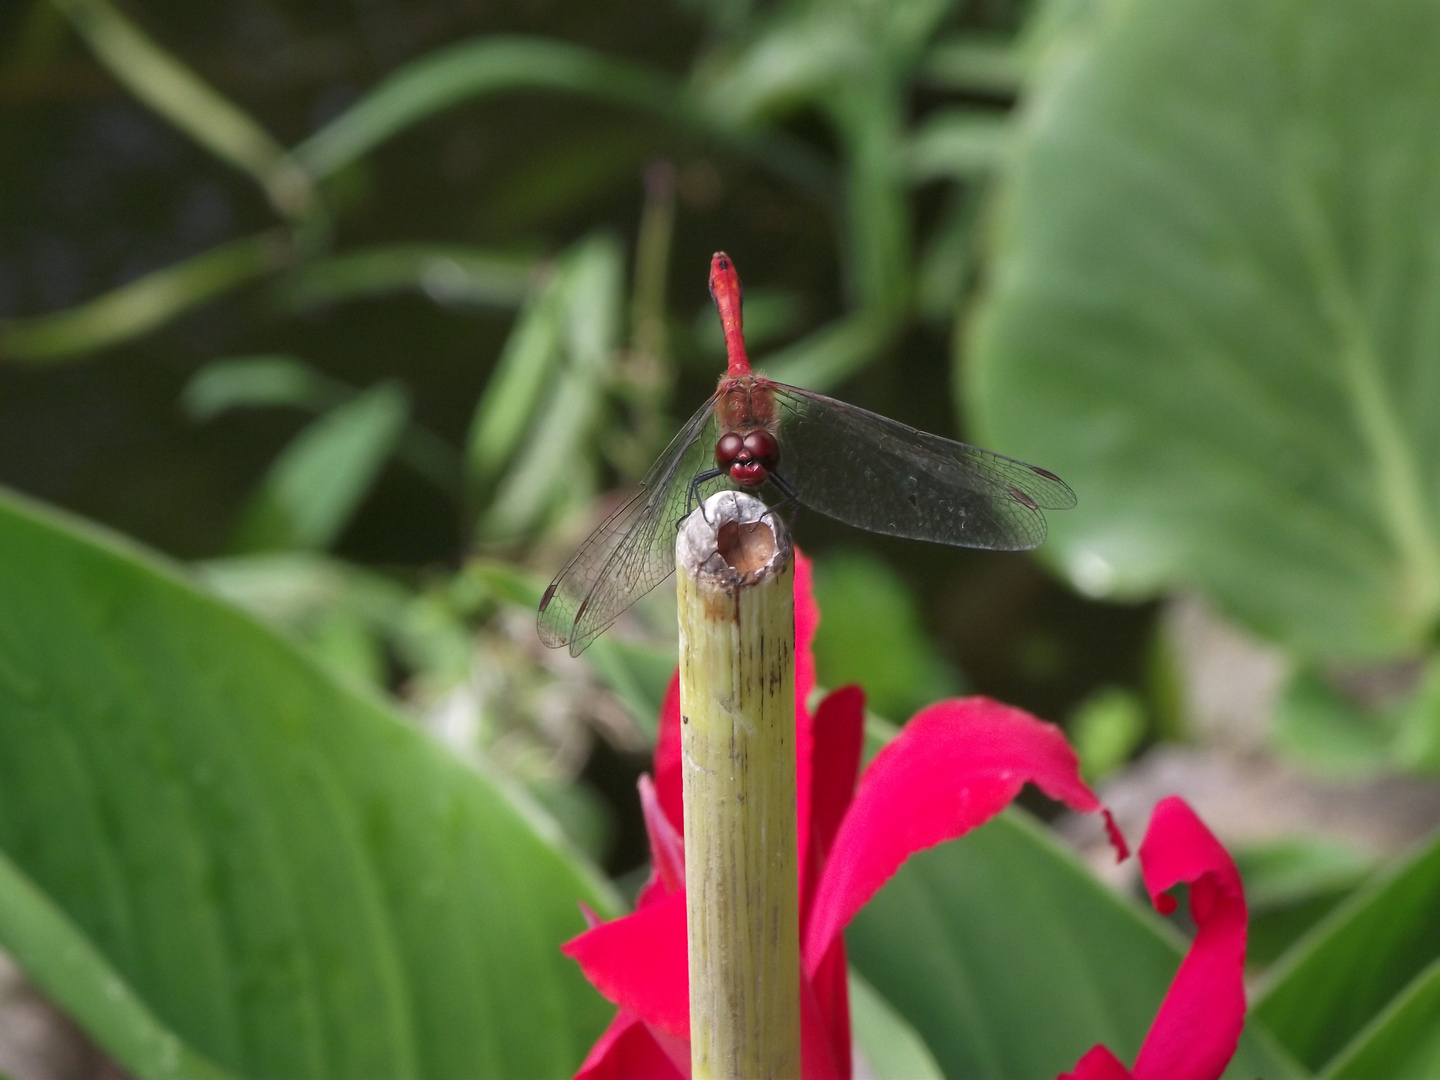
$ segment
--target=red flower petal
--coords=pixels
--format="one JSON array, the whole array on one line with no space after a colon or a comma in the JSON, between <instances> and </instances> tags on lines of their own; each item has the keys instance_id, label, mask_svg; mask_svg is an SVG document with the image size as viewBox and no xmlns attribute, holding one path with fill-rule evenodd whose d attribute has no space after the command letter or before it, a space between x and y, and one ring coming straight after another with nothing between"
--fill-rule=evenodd
<instances>
[{"instance_id":1,"label":"red flower petal","mask_svg":"<svg viewBox=\"0 0 1440 1080\"><path fill-rule=\"evenodd\" d=\"M1097 1045L1084 1055L1073 1072L1062 1074L1057 1080L1134 1080L1131 1073L1108 1049L1101 1045Z\"/></svg>"},{"instance_id":2,"label":"red flower petal","mask_svg":"<svg viewBox=\"0 0 1440 1080\"><path fill-rule=\"evenodd\" d=\"M683 891L665 896L643 910L592 929L562 946L562 952L577 961L588 980L608 999L620 1006L620 1013L587 1059L580 1075L596 1080L612 1077L643 1077L658 1053L668 1061L685 1060L683 1075L688 1074L689 1008L685 895ZM802 1068L806 1080L850 1080L848 1005L844 996L845 966L843 944L838 946L826 983L823 1003L809 979L801 972ZM827 1011L841 1011L840 1025L833 1025ZM843 1046L838 1065L835 1051ZM629 1032L627 1025L640 1028Z\"/></svg>"},{"instance_id":3,"label":"red flower petal","mask_svg":"<svg viewBox=\"0 0 1440 1080\"><path fill-rule=\"evenodd\" d=\"M660 713L654 761L655 786L659 804L676 830L683 834L683 802L681 760L681 722L678 666L669 683Z\"/></svg>"},{"instance_id":4,"label":"red flower petal","mask_svg":"<svg viewBox=\"0 0 1440 1080\"><path fill-rule=\"evenodd\" d=\"M808 1000L813 999L820 1023L828 1037L828 1060L841 1080L850 1080L852 1068L851 1030L848 997L848 977L846 956L843 938L838 938L827 953L812 976L802 974L803 990L814 991ZM805 1061L810 1061L817 1051L811 1050ZM812 1076L807 1070L806 1077Z\"/></svg>"},{"instance_id":5,"label":"red flower petal","mask_svg":"<svg viewBox=\"0 0 1440 1080\"><path fill-rule=\"evenodd\" d=\"M578 962L587 979L608 999L664 1033L688 1038L689 1018L685 892L679 891L662 897L629 915L598 926L563 944L561 952Z\"/></svg>"},{"instance_id":6,"label":"red flower petal","mask_svg":"<svg viewBox=\"0 0 1440 1080\"><path fill-rule=\"evenodd\" d=\"M801 1069L803 1080L850 1080L851 1075L848 1036L839 1062L834 1055L834 1033L828 1026L814 987L802 970L800 982L801 1003ZM845 1026L848 1034L848 1014Z\"/></svg>"},{"instance_id":7,"label":"red flower petal","mask_svg":"<svg viewBox=\"0 0 1440 1080\"><path fill-rule=\"evenodd\" d=\"M795 681L798 713L806 713L808 700L815 686L815 663L813 649L813 639L820 620L819 608L813 594L812 562L795 547L794 596L796 639L795 662Z\"/></svg>"},{"instance_id":8,"label":"red flower petal","mask_svg":"<svg viewBox=\"0 0 1440 1080\"><path fill-rule=\"evenodd\" d=\"M1238 871L1228 853L1183 800L1173 796L1157 804L1139 854L1146 886L1158 911L1173 911L1176 902L1163 892L1182 882L1189 883L1190 909L1198 931L1136 1059L1135 1080L1212 1080L1220 1076L1233 1055L1243 1026L1245 1010L1244 977L1247 908Z\"/></svg>"},{"instance_id":9,"label":"red flower petal","mask_svg":"<svg viewBox=\"0 0 1440 1080\"><path fill-rule=\"evenodd\" d=\"M864 713L864 694L858 686L849 686L831 693L818 706L810 726L811 737L797 740L797 752L810 762L808 792L798 800L801 806L809 804L809 813L800 817L798 838L801 863L800 927L805 928L823 867L846 811L853 799L863 743Z\"/></svg>"},{"instance_id":10,"label":"red flower petal","mask_svg":"<svg viewBox=\"0 0 1440 1080\"><path fill-rule=\"evenodd\" d=\"M819 610L811 591L811 563L796 550L795 587L796 656L795 686L796 700L796 728L795 737L796 759L797 851L798 857L802 912L808 887L814 884L807 873L807 850L810 826L811 788L815 739L814 719L808 709L808 701L814 686L814 663L812 641L819 619Z\"/></svg>"},{"instance_id":11,"label":"red flower petal","mask_svg":"<svg viewBox=\"0 0 1440 1080\"><path fill-rule=\"evenodd\" d=\"M661 1047L644 1023L622 1009L596 1043L575 1075L575 1080L686 1080L688 1068L682 1072Z\"/></svg>"},{"instance_id":12,"label":"red flower petal","mask_svg":"<svg viewBox=\"0 0 1440 1080\"><path fill-rule=\"evenodd\" d=\"M661 808L654 784L648 775L642 775L638 783L639 795L651 853L651 875L637 898L637 908L648 906L664 895L683 889L685 881L683 838Z\"/></svg>"},{"instance_id":13,"label":"red flower petal","mask_svg":"<svg viewBox=\"0 0 1440 1080\"><path fill-rule=\"evenodd\" d=\"M910 854L965 833L988 820L1011 802L1026 781L1036 783L1046 794L1081 812L1104 809L1080 778L1076 756L1060 730L1021 711L984 697L942 702L920 711L869 766L837 835L818 888L803 939L805 970L814 970L838 934Z\"/></svg>"}]
</instances>

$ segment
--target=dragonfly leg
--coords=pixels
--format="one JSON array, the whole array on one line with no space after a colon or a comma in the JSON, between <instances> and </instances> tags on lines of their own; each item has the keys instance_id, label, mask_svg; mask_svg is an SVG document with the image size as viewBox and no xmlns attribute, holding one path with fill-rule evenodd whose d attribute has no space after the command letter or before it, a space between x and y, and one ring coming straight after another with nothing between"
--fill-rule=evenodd
<instances>
[{"instance_id":1,"label":"dragonfly leg","mask_svg":"<svg viewBox=\"0 0 1440 1080\"><path fill-rule=\"evenodd\" d=\"M780 503L771 509L778 511L791 507L791 514L788 520L792 528L800 506L798 492L795 487L776 472L772 471L768 474L768 478L781 493L783 497Z\"/></svg>"},{"instance_id":2,"label":"dragonfly leg","mask_svg":"<svg viewBox=\"0 0 1440 1080\"><path fill-rule=\"evenodd\" d=\"M784 497L781 507L794 503L798 503L798 493L794 487L777 472L771 471L768 475L768 479L777 487Z\"/></svg>"},{"instance_id":3,"label":"dragonfly leg","mask_svg":"<svg viewBox=\"0 0 1440 1080\"><path fill-rule=\"evenodd\" d=\"M688 517L693 508L702 503L699 492L700 486L709 480L724 474L724 470L717 468L712 468L696 475L689 484L684 517Z\"/></svg>"}]
</instances>

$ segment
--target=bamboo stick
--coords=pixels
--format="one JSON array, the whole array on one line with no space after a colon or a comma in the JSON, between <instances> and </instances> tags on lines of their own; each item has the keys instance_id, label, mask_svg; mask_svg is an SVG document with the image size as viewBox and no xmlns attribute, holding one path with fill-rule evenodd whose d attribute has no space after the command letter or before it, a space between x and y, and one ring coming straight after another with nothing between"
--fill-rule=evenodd
<instances>
[{"instance_id":1,"label":"bamboo stick","mask_svg":"<svg viewBox=\"0 0 1440 1080\"><path fill-rule=\"evenodd\" d=\"M680 621L680 676L692 1063L693 1080L784 1080L801 1076L795 758L793 556L785 525L755 497L731 490L714 495L682 524L677 540L677 572Z\"/></svg>"}]
</instances>

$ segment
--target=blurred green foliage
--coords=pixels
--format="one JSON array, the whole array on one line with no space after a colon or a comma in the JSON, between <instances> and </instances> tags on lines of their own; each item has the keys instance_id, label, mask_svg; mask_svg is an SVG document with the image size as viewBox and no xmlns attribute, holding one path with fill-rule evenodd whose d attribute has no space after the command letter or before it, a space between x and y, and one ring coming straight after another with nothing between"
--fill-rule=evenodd
<instances>
[{"instance_id":1,"label":"blurred green foliage","mask_svg":"<svg viewBox=\"0 0 1440 1080\"><path fill-rule=\"evenodd\" d=\"M457 542L512 558L531 550L545 563L577 533L598 490L639 475L670 434L669 400L685 361L715 354L714 317L676 319L667 308L677 195L704 206L724 179L700 153L729 154L816 208L838 256L845 308L815 325L824 307L791 288L768 288L758 265L748 313L752 347L782 346L766 366L789 380L825 387L883 357L916 319L944 324L970 279L979 191L998 160L1019 70L1005 35L1017 14L1004 7L982 18L940 1L888 6L851 2L697 11L709 34L684 74L553 38L507 31L449 44L403 62L290 147L198 70L165 48L156 29L109 0L67 0L31 9L25 44L44 58L61 55L52 15L59 11L108 73L149 110L261 189L279 223L140 277L67 311L0 320L0 359L55 364L118 348L235 289L248 288L250 317L277 326L369 300L392 303L410 292L454 313L515 314L504 344L489 361L462 447L421 420L399 356L377 378L356 380L287 350L213 360L194 372L181 398L189 417L208 424L246 409L296 410L310 417L274 457L228 532L230 596L254 587L273 599L259 605L348 668L383 684L456 685L460 668L424 669L424 651L397 647L392 620L416 582L405 572L377 605L378 577L325 564L277 562L271 553L334 550L354 528L393 462L424 479L449 503ZM515 181L497 199L541 229L441 243L415 236L357 245L347 239L373 203L365 194L377 158L408 131L469 103L520 93L569 96L626 110L656 132L632 265L613 231L574 236L557 248L552 217L577 196L585 199L612 167L588 150L516 146ZM874 636L903 667L874 663L861 672L878 704L901 715L959 684L922 636L901 585L853 573L830 594L836 618L828 638L843 654L848 594L877 587L890 596L892 615ZM626 690L625 665L593 665L631 703L654 696ZM943 103L913 118L904 99L930 86ZM693 161L678 173L662 160L668 151ZM800 132L818 116L829 136ZM449 612L458 626L477 614ZM236 557L257 557L253 574Z\"/></svg>"},{"instance_id":2,"label":"blurred green foliage","mask_svg":"<svg viewBox=\"0 0 1440 1080\"><path fill-rule=\"evenodd\" d=\"M903 721L926 704L960 693L963 683L957 672L939 655L921 625L920 612L905 582L885 563L871 556L854 552L834 554L815 562L814 589L823 616L814 640L818 678L823 685L838 686L848 682L858 682L866 691L867 707L885 717Z\"/></svg>"},{"instance_id":3,"label":"blurred green foliage","mask_svg":"<svg viewBox=\"0 0 1440 1080\"><path fill-rule=\"evenodd\" d=\"M1324 659L1386 657L1427 644L1440 613L1440 548L1432 413L1440 364L1429 267L1440 200L1428 141L1404 134L1432 130L1440 104L1434 67L1414 42L1440 39L1436 10L1427 4L1395 4L1372 20L1348 4L1295 1L1258 9L1241 3L1189 2L1168 8L1097 6L1048 46L1071 57L1034 80L1027 123L1013 144L1009 187L997 225L993 283L968 339L967 400L987 437L1054 465L1086 494L1075 514L1056 520L1048 555L1078 587L1095 595L1145 595L1181 582L1202 587L1249 623L1306 655Z\"/></svg>"},{"instance_id":4,"label":"blurred green foliage","mask_svg":"<svg viewBox=\"0 0 1440 1080\"><path fill-rule=\"evenodd\" d=\"M640 862L632 790L673 664L673 624L662 600L644 604L577 662L538 649L532 613L550 573L713 383L722 349L702 282L709 251L730 249L748 280L747 331L761 367L782 380L843 393L928 428L949 429L946 342L960 404L980 442L1057 470L1081 496L1041 554L1083 597L1126 604L1195 589L1285 651L1294 672L1265 734L1272 747L1329 775L1440 767L1440 443L1432 420L1440 395L1437 10L1421 0L1365 8L1335 0L1136 0L1132 3L801 0L529 5L321 5L27 0L0 13L0 151L15 182L0 212L0 475L192 557L193 580L304 644L297 653L113 544L19 504L5 507L0 736L13 741L0 817L0 936L35 979L137 1075L540 1075L572 1068L605 1013L553 953L578 922L569 893L613 903L572 847L622 873ZM878 1069L996 1074L1065 1068L1085 1040L1134 1044L1174 963L1174 941L1100 891L1018 817L909 868L856 924L856 1032ZM863 684L873 709L894 721L970 685L1066 715L1089 777L1114 773L1149 739L1192 737L1168 642L1147 638L1151 615L1069 598L1020 558L901 550L904 575L809 515L800 538L816 554L821 682ZM1432 843L1367 885L1368 856L1299 842L1245 853L1258 961L1274 961L1239 1067L1281 1075L1425 1075L1436 996ZM258 904L221 882L192 906L163 894L195 883L152 871L156 843L220 861L214 838L263 841L272 813L298 827L274 881L350 851L339 947L295 893ZM117 764L105 806L128 823L118 863L73 855L103 845L94 817L41 810L102 799L76 762L105 761L125 732L82 705L105 700L182 734L190 753ZM186 965L163 932L258 935L235 949L239 971L298 971L289 989ZM252 779L206 821L150 804L157 791L209 798L211 759ZM420 896L433 907L387 935L417 881L429 888L469 836L485 878ZM474 767L456 773L372 698L378 689ZM384 1022L349 1029L329 1012L374 982ZM94 592L52 606L25 575L48 566L57 595L81 566ZM91 874L139 911L137 929L107 925ZM216 688L164 651L185 645L241 681ZM405 818L409 797L446 791L460 808L442 820ZM274 727L304 699L308 716L345 717L346 733ZM57 678L79 703L40 725L31 713ZM1059 1021L1033 1040L1034 1002L1048 995ZM356 769L318 789L308 779L334 757ZM495 983L464 984L453 942ZM280 1002L296 1037L251 1014ZM503 931L517 910L545 924L529 936ZM978 1004L952 992L980 981L995 991ZM442 949L427 934L432 916L454 930ZM1104 1032L1074 1002L1103 1000ZM404 847L425 865L376 861ZM872 718L872 751L892 729Z\"/></svg>"},{"instance_id":5,"label":"blurred green foliage","mask_svg":"<svg viewBox=\"0 0 1440 1080\"><path fill-rule=\"evenodd\" d=\"M1068 732L1081 762L1082 774L1092 785L1126 763L1131 758L1145 736L1147 727L1144 706L1135 693L1119 687L1105 687L1088 697L1070 718Z\"/></svg>"},{"instance_id":6,"label":"blurred green foliage","mask_svg":"<svg viewBox=\"0 0 1440 1080\"><path fill-rule=\"evenodd\" d=\"M1247 961L1253 968L1271 964L1362 884L1376 867L1376 859L1352 845L1317 837L1294 836L1238 848L1233 853L1244 882L1250 915L1247 943Z\"/></svg>"}]
</instances>

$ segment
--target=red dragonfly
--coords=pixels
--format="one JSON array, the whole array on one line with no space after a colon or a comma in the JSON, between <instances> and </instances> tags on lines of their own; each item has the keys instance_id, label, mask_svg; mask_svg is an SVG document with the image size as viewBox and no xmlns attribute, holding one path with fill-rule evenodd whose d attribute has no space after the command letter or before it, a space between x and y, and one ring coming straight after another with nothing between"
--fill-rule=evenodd
<instances>
[{"instance_id":1,"label":"red dragonfly","mask_svg":"<svg viewBox=\"0 0 1440 1080\"><path fill-rule=\"evenodd\" d=\"M676 525L708 493L730 485L755 492L769 483L780 495L852 526L883 534L974 548L1021 551L1039 546L1047 532L1042 510L1074 507L1074 491L1050 471L919 430L817 393L773 381L751 372L742 337L740 279L728 255L713 255L709 288L721 319L729 365L716 390L683 427L642 480L639 491L595 529L547 588L539 607L538 628L543 644L578 655L625 610L674 572Z\"/></svg>"}]
</instances>

